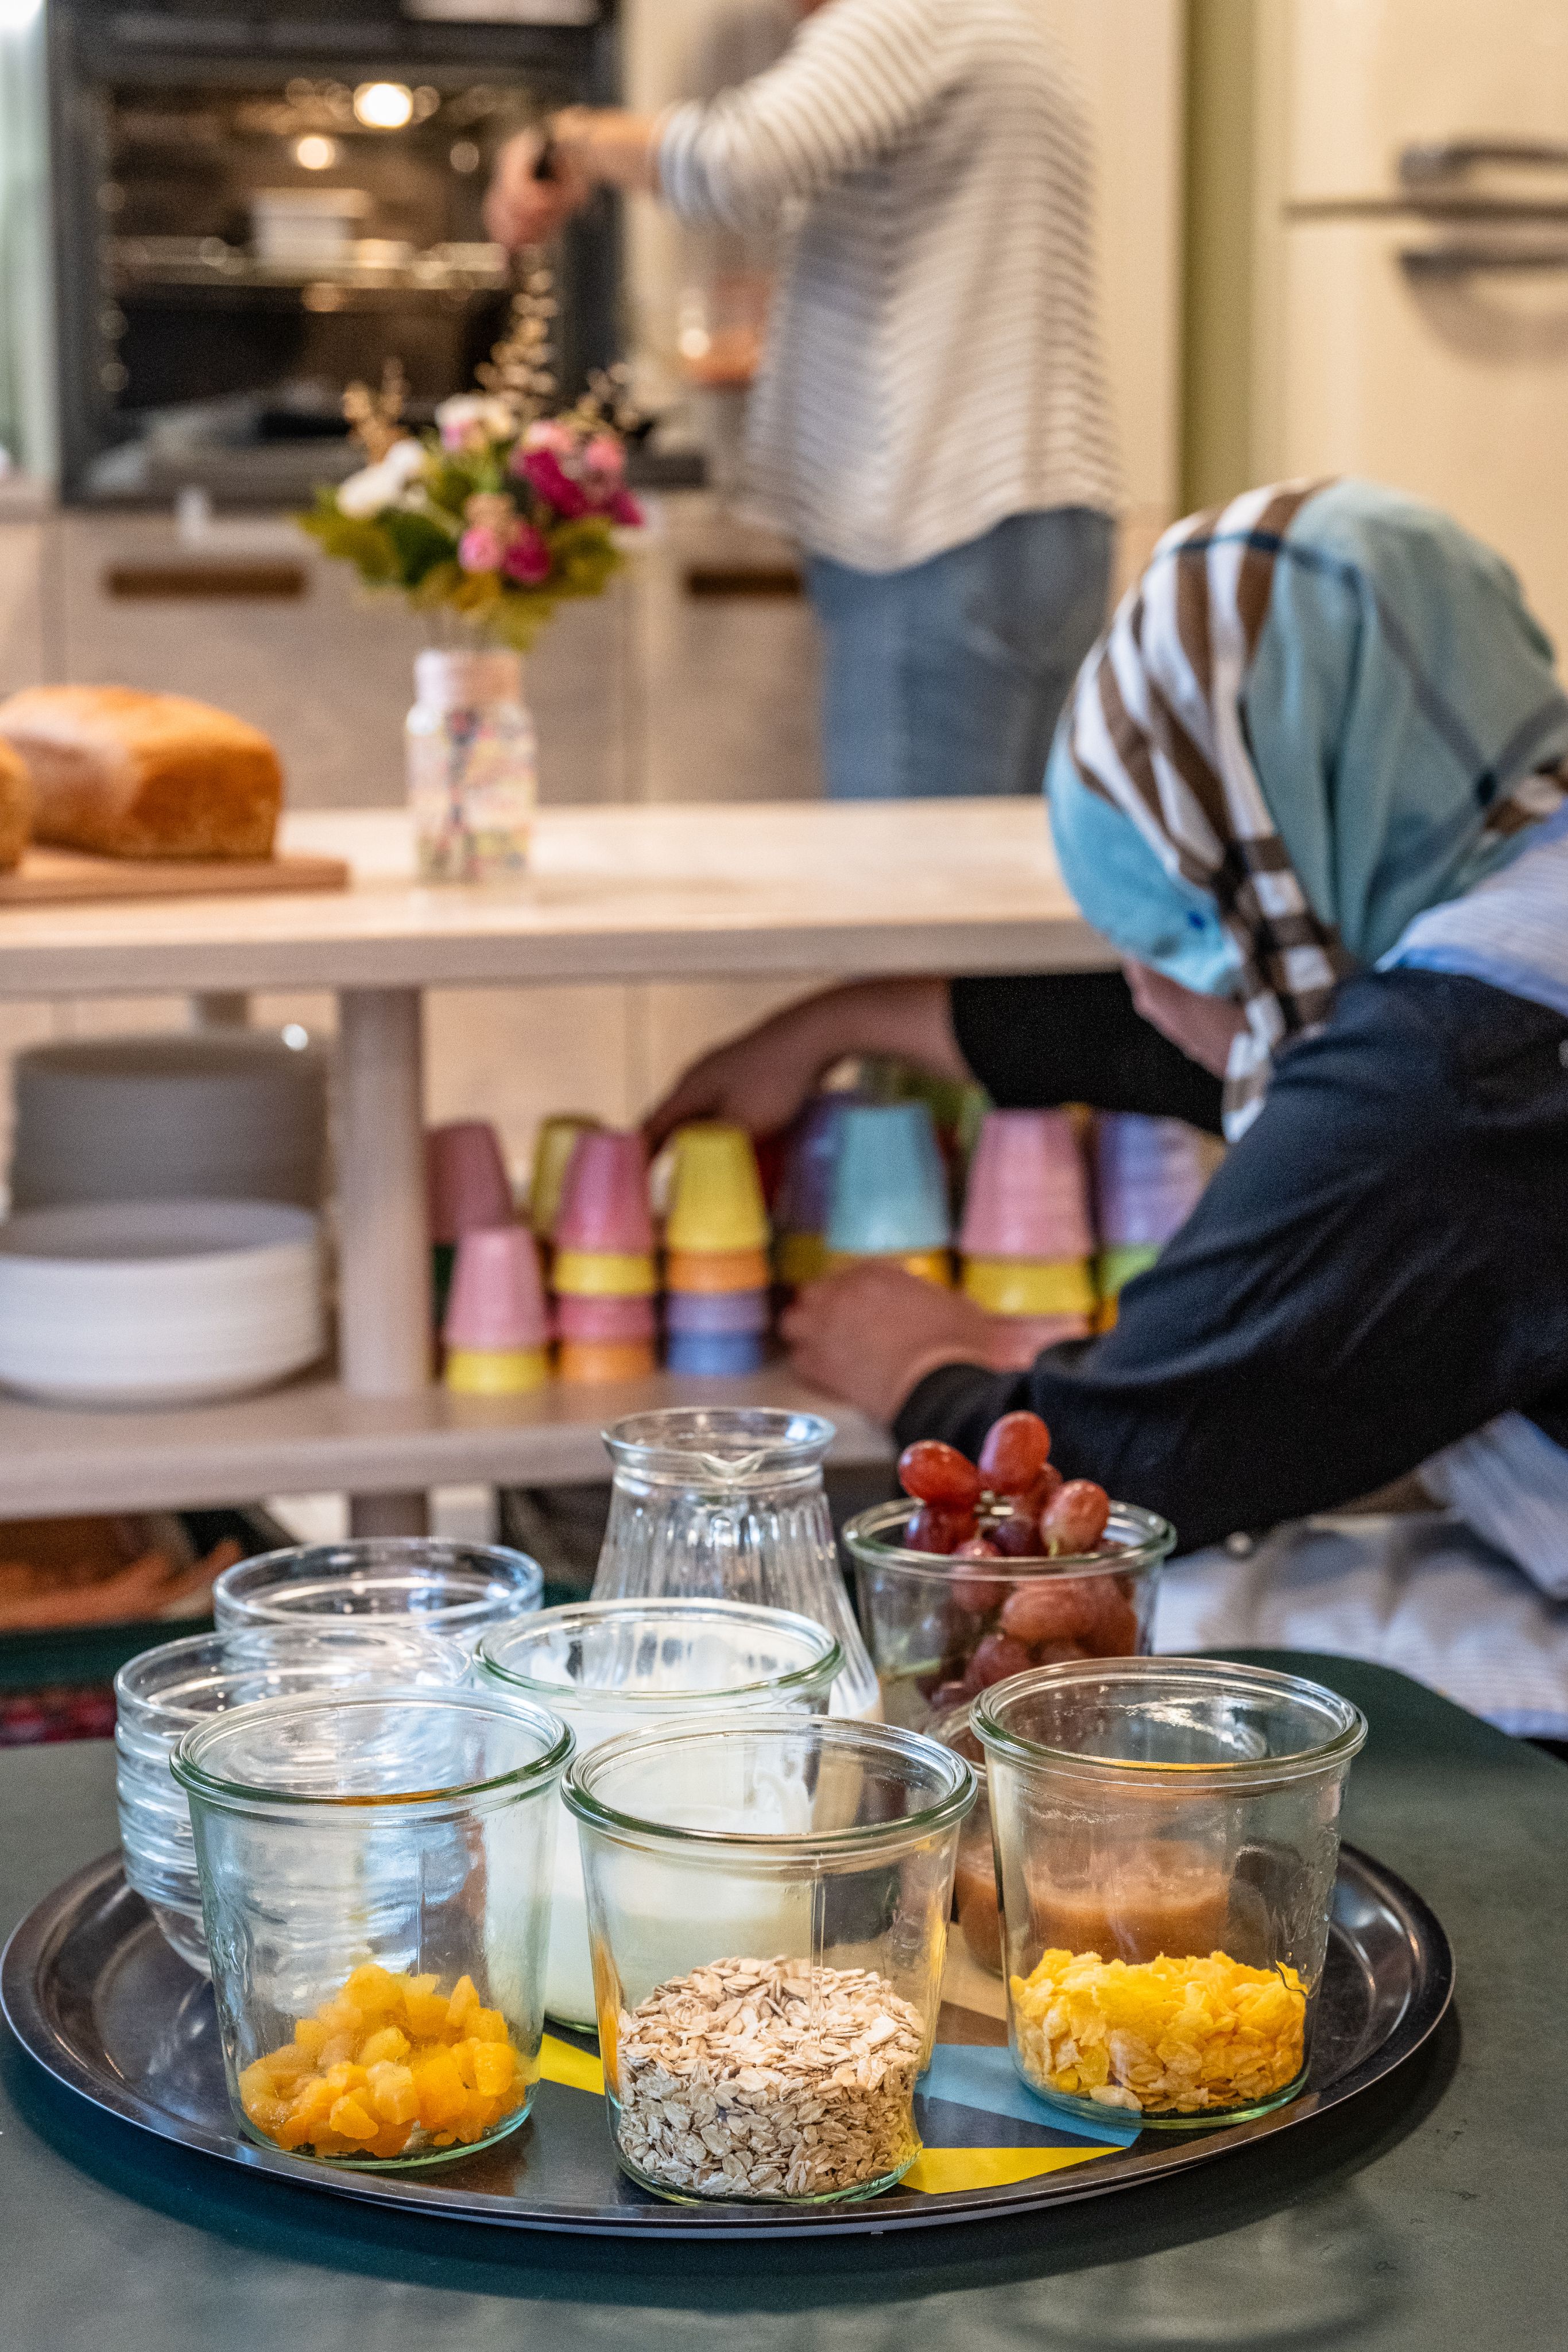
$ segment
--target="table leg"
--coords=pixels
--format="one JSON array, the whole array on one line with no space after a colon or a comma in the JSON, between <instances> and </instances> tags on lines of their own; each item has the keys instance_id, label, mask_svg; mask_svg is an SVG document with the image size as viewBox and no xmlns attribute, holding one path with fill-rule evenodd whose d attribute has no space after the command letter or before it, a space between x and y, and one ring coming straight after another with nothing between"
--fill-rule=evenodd
<instances>
[{"instance_id":1,"label":"table leg","mask_svg":"<svg viewBox=\"0 0 1568 2352\"><path fill-rule=\"evenodd\" d=\"M430 1379L431 1278L424 1184L422 1001L419 990L345 990L339 998L340 1108L340 1349L343 1386L355 1395L392 1398L419 1393ZM350 1504L351 1531L363 1535L423 1534L428 1527L427 1497L421 1492L354 1496Z\"/></svg>"},{"instance_id":2,"label":"table leg","mask_svg":"<svg viewBox=\"0 0 1568 2352\"><path fill-rule=\"evenodd\" d=\"M248 994L239 992L200 992L190 997L191 1025L197 1030L243 1029L248 1026L250 1018L250 999Z\"/></svg>"}]
</instances>

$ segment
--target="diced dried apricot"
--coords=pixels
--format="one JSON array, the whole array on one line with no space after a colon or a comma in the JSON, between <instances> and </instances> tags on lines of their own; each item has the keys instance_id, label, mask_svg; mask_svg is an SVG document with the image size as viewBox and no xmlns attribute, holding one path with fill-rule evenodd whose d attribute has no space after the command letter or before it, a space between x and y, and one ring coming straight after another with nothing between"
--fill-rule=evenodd
<instances>
[{"instance_id":1,"label":"diced dried apricot","mask_svg":"<svg viewBox=\"0 0 1568 2352\"><path fill-rule=\"evenodd\" d=\"M469 2013L480 2007L477 1992L470 1975L464 1974L455 1986L448 2005L447 2030L466 2033Z\"/></svg>"},{"instance_id":2,"label":"diced dried apricot","mask_svg":"<svg viewBox=\"0 0 1568 2352\"><path fill-rule=\"evenodd\" d=\"M387 2025L368 2036L357 2053L357 2062L367 2068L387 2060L396 2061L403 2058L411 2046L407 2036L395 2025Z\"/></svg>"},{"instance_id":3,"label":"diced dried apricot","mask_svg":"<svg viewBox=\"0 0 1568 2352\"><path fill-rule=\"evenodd\" d=\"M365 2024L364 2014L357 2002L341 1993L332 2000L320 2005L317 2011L317 2017L328 2029L329 2033L358 2033Z\"/></svg>"},{"instance_id":4,"label":"diced dried apricot","mask_svg":"<svg viewBox=\"0 0 1568 2352\"><path fill-rule=\"evenodd\" d=\"M496 2039L473 2044L476 2087L485 2097L495 2098L510 2086L516 2069L516 2055L508 2043Z\"/></svg>"},{"instance_id":5,"label":"diced dried apricot","mask_svg":"<svg viewBox=\"0 0 1568 2352\"><path fill-rule=\"evenodd\" d=\"M433 2041L443 2032L448 2022L449 2004L445 1998L436 1992L411 1990L405 1997L404 2014L407 2031L415 2041Z\"/></svg>"},{"instance_id":6,"label":"diced dried apricot","mask_svg":"<svg viewBox=\"0 0 1568 2352\"><path fill-rule=\"evenodd\" d=\"M394 2158L401 2154L407 2144L413 2126L411 2121L401 2124L384 2124L367 2152L375 2157L383 2159Z\"/></svg>"},{"instance_id":7,"label":"diced dried apricot","mask_svg":"<svg viewBox=\"0 0 1568 2352\"><path fill-rule=\"evenodd\" d=\"M377 2114L384 2122L398 2125L412 2123L418 2115L418 2098L412 2068L387 2061L371 2069L369 2086L370 2095Z\"/></svg>"},{"instance_id":8,"label":"diced dried apricot","mask_svg":"<svg viewBox=\"0 0 1568 2352\"><path fill-rule=\"evenodd\" d=\"M378 2120L354 2095L349 2094L336 2101L330 2112L329 2121L330 2127L347 2137L370 2139L376 2136L379 2126Z\"/></svg>"},{"instance_id":9,"label":"diced dried apricot","mask_svg":"<svg viewBox=\"0 0 1568 2352\"><path fill-rule=\"evenodd\" d=\"M509 2038L506 2021L499 2010L476 2006L465 2020L466 2037L476 2042L506 2043Z\"/></svg>"},{"instance_id":10,"label":"diced dried apricot","mask_svg":"<svg viewBox=\"0 0 1568 2352\"><path fill-rule=\"evenodd\" d=\"M294 2032L295 2043L313 2060L318 2060L329 2037L329 2028L318 2019L310 2018L298 2021Z\"/></svg>"},{"instance_id":11,"label":"diced dried apricot","mask_svg":"<svg viewBox=\"0 0 1568 2352\"><path fill-rule=\"evenodd\" d=\"M384 2012L401 2004L401 1988L389 1971L374 1963L364 1963L351 1972L343 1990L343 1997L356 2003L368 2017Z\"/></svg>"},{"instance_id":12,"label":"diced dried apricot","mask_svg":"<svg viewBox=\"0 0 1568 2352\"><path fill-rule=\"evenodd\" d=\"M419 2120L426 2129L438 2129L454 2121L464 2110L467 2091L450 2049L437 2049L415 2063L413 2071L419 2104Z\"/></svg>"}]
</instances>

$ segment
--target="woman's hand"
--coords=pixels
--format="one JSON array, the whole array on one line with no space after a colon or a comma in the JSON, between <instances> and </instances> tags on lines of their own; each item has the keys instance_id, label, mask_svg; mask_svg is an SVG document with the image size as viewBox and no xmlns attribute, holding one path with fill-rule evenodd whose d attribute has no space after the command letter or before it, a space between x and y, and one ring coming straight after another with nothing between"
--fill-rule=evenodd
<instances>
[{"instance_id":1,"label":"woman's hand","mask_svg":"<svg viewBox=\"0 0 1568 2352\"><path fill-rule=\"evenodd\" d=\"M941 1364L961 1360L996 1370L1015 1369L1015 1361L998 1354L998 1319L958 1294L941 1289L896 1266L862 1264L806 1286L787 1310L780 1325L796 1371L811 1385L845 1399L879 1423L889 1424L919 1381Z\"/></svg>"},{"instance_id":2,"label":"woman's hand","mask_svg":"<svg viewBox=\"0 0 1568 2352\"><path fill-rule=\"evenodd\" d=\"M517 133L500 149L484 206L484 224L491 239L511 250L549 243L594 191L591 181L559 144L552 148L552 177L544 180L535 175L549 133L537 127Z\"/></svg>"},{"instance_id":3,"label":"woman's hand","mask_svg":"<svg viewBox=\"0 0 1568 2352\"><path fill-rule=\"evenodd\" d=\"M1148 966L1127 959L1123 964L1137 1013L1193 1060L1217 1076L1225 1077L1233 1040L1247 1027L1246 1015L1233 999L1209 996L1186 988Z\"/></svg>"}]
</instances>

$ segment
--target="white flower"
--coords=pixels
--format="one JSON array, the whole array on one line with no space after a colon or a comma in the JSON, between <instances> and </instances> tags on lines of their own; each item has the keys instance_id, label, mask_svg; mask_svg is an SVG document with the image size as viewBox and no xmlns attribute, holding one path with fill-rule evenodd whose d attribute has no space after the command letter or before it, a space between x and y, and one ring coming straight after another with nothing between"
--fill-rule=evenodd
<instances>
[{"instance_id":1,"label":"white flower","mask_svg":"<svg viewBox=\"0 0 1568 2352\"><path fill-rule=\"evenodd\" d=\"M351 519L372 519L389 507L400 503L410 481L423 469L426 453L419 441L407 436L393 443L380 461L350 476L338 487L337 500L339 510Z\"/></svg>"},{"instance_id":2,"label":"white flower","mask_svg":"<svg viewBox=\"0 0 1568 2352\"><path fill-rule=\"evenodd\" d=\"M515 422L507 402L484 394L467 394L450 397L436 407L435 421L443 444L448 450L456 451L487 440L505 440L511 437Z\"/></svg>"}]
</instances>

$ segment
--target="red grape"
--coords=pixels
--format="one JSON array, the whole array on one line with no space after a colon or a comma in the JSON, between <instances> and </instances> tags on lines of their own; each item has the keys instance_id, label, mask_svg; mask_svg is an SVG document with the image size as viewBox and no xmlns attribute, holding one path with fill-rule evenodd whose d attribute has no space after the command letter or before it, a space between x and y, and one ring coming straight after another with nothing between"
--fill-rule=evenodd
<instances>
[{"instance_id":1,"label":"red grape","mask_svg":"<svg viewBox=\"0 0 1568 2352\"><path fill-rule=\"evenodd\" d=\"M1025 1495L1018 1499L1017 1508L1038 1520L1064 1485L1063 1475L1052 1465L1048 1462Z\"/></svg>"},{"instance_id":2,"label":"red grape","mask_svg":"<svg viewBox=\"0 0 1568 2352\"><path fill-rule=\"evenodd\" d=\"M1000 1622L1003 1632L1028 1644L1062 1641L1074 1643L1096 1633L1102 1614L1092 1579L1069 1579L1041 1574L1029 1582L1015 1587L1003 1607Z\"/></svg>"},{"instance_id":3,"label":"red grape","mask_svg":"<svg viewBox=\"0 0 1568 2352\"><path fill-rule=\"evenodd\" d=\"M951 1708L967 1703L973 1695L967 1683L963 1677L956 1677L938 1683L929 1693L928 1705L934 1714L942 1714Z\"/></svg>"},{"instance_id":4,"label":"red grape","mask_svg":"<svg viewBox=\"0 0 1568 2352\"><path fill-rule=\"evenodd\" d=\"M1072 1480L1064 1485L1047 1507L1041 1517L1040 1529L1051 1555L1082 1555L1092 1551L1104 1531L1111 1506L1104 1489L1090 1480Z\"/></svg>"},{"instance_id":5,"label":"red grape","mask_svg":"<svg viewBox=\"0 0 1568 2352\"><path fill-rule=\"evenodd\" d=\"M1136 1612L1131 1601L1115 1591L1113 1580L1107 1579L1100 1613L1091 1634L1085 1637L1093 1654L1102 1657L1129 1656L1136 1654L1138 1644L1138 1623Z\"/></svg>"},{"instance_id":6,"label":"red grape","mask_svg":"<svg viewBox=\"0 0 1568 2352\"><path fill-rule=\"evenodd\" d=\"M999 1553L1009 1559L1037 1559L1042 1556L1042 1545L1038 1520L1015 1507L1000 1518L989 1523L988 1528L989 1538Z\"/></svg>"},{"instance_id":7,"label":"red grape","mask_svg":"<svg viewBox=\"0 0 1568 2352\"><path fill-rule=\"evenodd\" d=\"M949 1512L972 1510L982 1490L979 1474L973 1464L954 1447L936 1440L921 1440L907 1446L899 1457L897 1471L900 1486L914 1498Z\"/></svg>"},{"instance_id":8,"label":"red grape","mask_svg":"<svg viewBox=\"0 0 1568 2352\"><path fill-rule=\"evenodd\" d=\"M953 1575L950 1590L953 1601L958 1609L977 1616L987 1616L999 1609L1007 1597L1008 1588L1005 1582L967 1571L956 1570Z\"/></svg>"},{"instance_id":9,"label":"red grape","mask_svg":"<svg viewBox=\"0 0 1568 2352\"><path fill-rule=\"evenodd\" d=\"M927 1554L950 1555L975 1531L974 1513L952 1513L925 1503L920 1503L908 1519L903 1539L904 1548Z\"/></svg>"},{"instance_id":10,"label":"red grape","mask_svg":"<svg viewBox=\"0 0 1568 2352\"><path fill-rule=\"evenodd\" d=\"M979 1469L987 1486L997 1495L1025 1495L1046 1464L1051 1445L1050 1432L1044 1421L1031 1412L1020 1411L1003 1415L988 1432L979 1457Z\"/></svg>"},{"instance_id":11,"label":"red grape","mask_svg":"<svg viewBox=\"0 0 1568 2352\"><path fill-rule=\"evenodd\" d=\"M1081 1660L1089 1654L1082 1644L1077 1641L1062 1639L1039 1643L1031 1645L1031 1661L1036 1666Z\"/></svg>"},{"instance_id":12,"label":"red grape","mask_svg":"<svg viewBox=\"0 0 1568 2352\"><path fill-rule=\"evenodd\" d=\"M1023 1643L1003 1633L990 1633L984 1636L977 1646L967 1669L966 1681L971 1691L976 1692L1028 1669L1033 1662L1029 1650Z\"/></svg>"}]
</instances>

